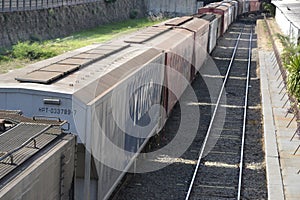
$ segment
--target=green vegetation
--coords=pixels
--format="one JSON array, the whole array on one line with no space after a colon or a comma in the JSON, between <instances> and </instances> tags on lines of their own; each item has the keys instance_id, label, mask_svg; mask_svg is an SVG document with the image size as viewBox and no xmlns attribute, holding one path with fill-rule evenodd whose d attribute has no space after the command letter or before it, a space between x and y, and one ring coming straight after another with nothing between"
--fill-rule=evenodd
<instances>
[{"instance_id":1,"label":"green vegetation","mask_svg":"<svg viewBox=\"0 0 300 200\"><path fill-rule=\"evenodd\" d=\"M275 16L275 12L276 8L273 4L265 2L263 2L262 5L263 10L268 13L272 16L274 17Z\"/></svg>"},{"instance_id":2,"label":"green vegetation","mask_svg":"<svg viewBox=\"0 0 300 200\"><path fill-rule=\"evenodd\" d=\"M288 80L287 85L288 91L297 99L298 103L300 99L300 55L298 54L299 55L295 55L290 58L290 62L286 67L289 73L288 74Z\"/></svg>"},{"instance_id":3,"label":"green vegetation","mask_svg":"<svg viewBox=\"0 0 300 200\"><path fill-rule=\"evenodd\" d=\"M296 45L290 41L289 37L281 35L277 35L281 42L284 48L282 55L282 59L283 65L287 71L287 88L290 94L294 96L296 98L297 102L300 102L300 45Z\"/></svg>"},{"instance_id":4,"label":"green vegetation","mask_svg":"<svg viewBox=\"0 0 300 200\"><path fill-rule=\"evenodd\" d=\"M113 23L106 25L101 26L96 28L76 33L68 37L44 41L30 41L20 42L12 47L11 49L2 49L0 56L0 73L3 73L13 69L22 67L27 64L58 55L68 51L72 50L89 45L95 43L101 43L110 40L123 34L129 33L137 30L144 27L150 26L159 22L160 21L155 21L145 18L140 19L132 19L122 22ZM159 20L162 21L163 19Z\"/></svg>"}]
</instances>

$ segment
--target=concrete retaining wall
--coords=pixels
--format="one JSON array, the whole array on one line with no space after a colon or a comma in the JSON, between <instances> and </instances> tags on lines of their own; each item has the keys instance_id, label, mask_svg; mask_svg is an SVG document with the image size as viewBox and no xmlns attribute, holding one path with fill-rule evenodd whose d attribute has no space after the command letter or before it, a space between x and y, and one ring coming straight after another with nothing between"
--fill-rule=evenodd
<instances>
[{"instance_id":1,"label":"concrete retaining wall","mask_svg":"<svg viewBox=\"0 0 300 200\"><path fill-rule=\"evenodd\" d=\"M196 13L199 3L197 0L145 0L146 2L147 7L148 11L156 15L159 13L168 13L166 14L177 16L188 15Z\"/></svg>"},{"instance_id":2,"label":"concrete retaining wall","mask_svg":"<svg viewBox=\"0 0 300 200\"><path fill-rule=\"evenodd\" d=\"M66 36L72 33L82 30L96 27L100 25L128 19L130 11L137 9L139 13L138 17L144 16L146 12L146 8L144 4L144 0L118 0L113 3L105 3L104 0L97 2L71 6L63 6L55 8L32 11L25 11L5 13L0 13L0 47L8 47L20 41L27 40L33 40L48 39Z\"/></svg>"}]
</instances>

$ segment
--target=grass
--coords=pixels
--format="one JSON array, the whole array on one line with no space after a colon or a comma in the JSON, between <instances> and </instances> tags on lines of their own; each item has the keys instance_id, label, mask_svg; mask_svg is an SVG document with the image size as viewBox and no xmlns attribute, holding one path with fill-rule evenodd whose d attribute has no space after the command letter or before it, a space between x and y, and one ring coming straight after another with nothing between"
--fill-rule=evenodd
<instances>
[{"instance_id":1,"label":"grass","mask_svg":"<svg viewBox=\"0 0 300 200\"><path fill-rule=\"evenodd\" d=\"M92 29L83 31L76 33L64 38L58 38L51 40L36 42L29 41L21 42L15 45L10 49L2 49L0 56L0 73L5 73L9 71L14 69L23 67L26 65L40 60L49 58L66 52L95 43L100 43L108 41L116 37L135 31L144 27L150 26L159 22L163 20L157 21L153 21L147 18L140 19L133 19L121 22L113 23L107 25L103 25Z\"/></svg>"}]
</instances>

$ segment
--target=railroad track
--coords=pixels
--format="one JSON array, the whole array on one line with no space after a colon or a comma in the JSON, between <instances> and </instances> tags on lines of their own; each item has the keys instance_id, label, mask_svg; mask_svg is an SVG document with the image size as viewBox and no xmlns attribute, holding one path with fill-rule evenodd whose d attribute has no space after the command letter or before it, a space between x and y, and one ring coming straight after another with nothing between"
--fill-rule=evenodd
<instances>
[{"instance_id":1,"label":"railroad track","mask_svg":"<svg viewBox=\"0 0 300 200\"><path fill-rule=\"evenodd\" d=\"M220 104L216 117L220 116L220 111L226 108L227 113L225 123L219 130L222 134L217 137L218 141L210 153L206 156L200 160L199 173L197 173L191 194L190 199L237 199L238 194L240 151L241 136L244 112L244 99L248 60L249 54L249 40L252 27L254 31L254 24L250 25L246 23L253 18L245 18L246 21L240 20L231 25L227 33L218 40L218 44L212 54L213 59L208 61L207 65L203 66L200 74L192 85L199 101L194 104L199 106L201 116L199 124L198 133L190 147L179 159L175 159L174 163L158 171L147 173L135 174L117 194L115 199L148 199L185 199L190 183L192 175L196 165L200 150L209 126L218 97L218 92L210 94L206 85L209 83L222 83L226 74L238 36L242 30L235 56L227 82L224 88L223 96L226 96L227 103L221 97ZM253 48L254 52L251 64L251 87L249 91L249 101L247 120L245 154L243 169L242 191L241 196L245 199L267 199L266 181L264 165L262 145L262 131L260 101L260 89L255 58L256 35L253 33ZM166 125L164 135L159 146L152 149L153 150L161 148L172 140L180 123L180 106L176 105ZM210 69L213 64L213 60L220 72L218 73ZM183 98L183 102L189 102L188 95L184 93ZM214 91L220 91L221 86L216 84L218 88ZM212 142L209 137L208 143ZM203 152L206 155L207 149Z\"/></svg>"},{"instance_id":2,"label":"railroad track","mask_svg":"<svg viewBox=\"0 0 300 200\"><path fill-rule=\"evenodd\" d=\"M224 81L217 100L214 105L214 109L208 129L200 151L199 156L185 199L220 199L224 198L240 199L242 194L244 161L244 154L247 114L249 86L250 80L251 58L253 35L253 26L245 24L242 28L238 26L233 28L236 32L237 38L234 39L235 43L231 57L225 56L216 58L229 61L226 73L223 77ZM226 114L224 125L219 120L220 116ZM226 94L226 104L222 99ZM212 147L214 140L217 140L216 144Z\"/></svg>"}]
</instances>

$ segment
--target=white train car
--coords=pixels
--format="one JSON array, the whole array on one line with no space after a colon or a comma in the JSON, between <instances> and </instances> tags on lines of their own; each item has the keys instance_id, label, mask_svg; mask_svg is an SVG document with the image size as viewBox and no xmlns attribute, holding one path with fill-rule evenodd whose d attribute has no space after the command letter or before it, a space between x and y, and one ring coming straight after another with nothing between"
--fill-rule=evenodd
<instances>
[{"instance_id":1,"label":"white train car","mask_svg":"<svg viewBox=\"0 0 300 200\"><path fill-rule=\"evenodd\" d=\"M98 46L95 45L91 48L84 48L69 54L38 63L32 66L9 73L1 75L0 86L0 108L6 110L22 110L26 116L36 116L57 117L70 122L70 131L78 136L79 142L87 148L78 147L84 151L78 153L78 165L76 193L77 199L106 199L111 193L149 138L159 130L160 109L151 109L151 122L148 114L149 108L156 104L161 104L161 98L162 84L164 76L164 53L155 49L130 47L130 45L122 43L110 43Z\"/></svg>"}]
</instances>

